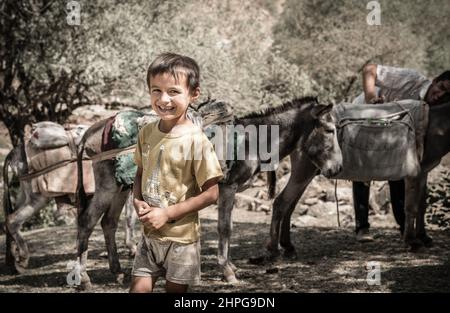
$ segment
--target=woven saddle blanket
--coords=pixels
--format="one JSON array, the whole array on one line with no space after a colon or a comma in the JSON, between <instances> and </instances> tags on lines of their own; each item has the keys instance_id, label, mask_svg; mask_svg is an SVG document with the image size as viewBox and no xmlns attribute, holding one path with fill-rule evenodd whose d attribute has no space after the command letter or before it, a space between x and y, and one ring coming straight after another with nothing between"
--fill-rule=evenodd
<instances>
[{"instance_id":1,"label":"woven saddle blanket","mask_svg":"<svg viewBox=\"0 0 450 313\"><path fill-rule=\"evenodd\" d=\"M76 194L78 173L76 160L77 156L77 147L83 135L87 128L87 126L78 125L74 127L65 129L63 126L53 122L41 122L33 125L32 134L31 138L25 144L28 168L33 193L39 193L47 197L55 197L68 194ZM83 182L85 190L87 194L93 194L95 190L95 183L91 160L83 160Z\"/></svg>"}]
</instances>

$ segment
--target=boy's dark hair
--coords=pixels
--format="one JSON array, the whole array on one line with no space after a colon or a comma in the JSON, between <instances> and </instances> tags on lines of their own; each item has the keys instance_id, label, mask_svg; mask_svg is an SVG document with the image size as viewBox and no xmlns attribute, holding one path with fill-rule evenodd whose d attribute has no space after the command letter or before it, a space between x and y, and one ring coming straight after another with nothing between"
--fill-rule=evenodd
<instances>
[{"instance_id":1,"label":"boy's dark hair","mask_svg":"<svg viewBox=\"0 0 450 313\"><path fill-rule=\"evenodd\" d=\"M163 53L158 55L155 59L150 65L147 72L147 84L150 90L150 79L155 76L159 74L170 73L177 81L180 74L185 75L186 77L188 87L190 92L192 92L199 87L200 79L200 70L198 65L196 61L189 57L172 53Z\"/></svg>"},{"instance_id":2,"label":"boy's dark hair","mask_svg":"<svg viewBox=\"0 0 450 313\"><path fill-rule=\"evenodd\" d=\"M444 80L450 80L450 70L448 70L444 72L438 76L434 79L436 83L437 82Z\"/></svg>"}]
</instances>

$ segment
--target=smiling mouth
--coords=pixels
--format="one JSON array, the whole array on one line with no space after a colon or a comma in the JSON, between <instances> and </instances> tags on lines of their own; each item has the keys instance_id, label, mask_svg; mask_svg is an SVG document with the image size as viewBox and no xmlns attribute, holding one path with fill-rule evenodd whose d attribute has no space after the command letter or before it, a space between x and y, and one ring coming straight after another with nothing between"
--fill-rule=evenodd
<instances>
[{"instance_id":1,"label":"smiling mouth","mask_svg":"<svg viewBox=\"0 0 450 313\"><path fill-rule=\"evenodd\" d=\"M168 108L164 108L158 105L159 106L157 106L160 111L164 113L170 113L175 111L175 107Z\"/></svg>"}]
</instances>

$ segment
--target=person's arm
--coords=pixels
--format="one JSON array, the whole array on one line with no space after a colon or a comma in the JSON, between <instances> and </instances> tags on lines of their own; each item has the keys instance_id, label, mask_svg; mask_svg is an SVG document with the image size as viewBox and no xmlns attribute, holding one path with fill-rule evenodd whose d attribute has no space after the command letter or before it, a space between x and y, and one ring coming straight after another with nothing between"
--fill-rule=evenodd
<instances>
[{"instance_id":1,"label":"person's arm","mask_svg":"<svg viewBox=\"0 0 450 313\"><path fill-rule=\"evenodd\" d=\"M377 69L377 65L375 64L368 64L364 67L363 72L363 87L365 98L365 102L368 103L383 103L384 101L383 97L378 98L376 92Z\"/></svg>"},{"instance_id":2,"label":"person's arm","mask_svg":"<svg viewBox=\"0 0 450 313\"><path fill-rule=\"evenodd\" d=\"M208 206L217 202L219 195L218 178L213 178L204 183L202 187L202 192L198 195L176 204L170 206L166 208L151 208L150 212L139 218L143 224L149 223L156 229L160 228L169 221L179 219L192 212L198 211Z\"/></svg>"}]
</instances>

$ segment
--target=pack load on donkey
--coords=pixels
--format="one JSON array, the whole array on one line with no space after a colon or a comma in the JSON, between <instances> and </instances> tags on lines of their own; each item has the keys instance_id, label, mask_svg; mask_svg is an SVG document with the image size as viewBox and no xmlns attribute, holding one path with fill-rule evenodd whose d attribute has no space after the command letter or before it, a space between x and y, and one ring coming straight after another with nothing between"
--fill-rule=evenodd
<instances>
[{"instance_id":1,"label":"pack load on donkey","mask_svg":"<svg viewBox=\"0 0 450 313\"><path fill-rule=\"evenodd\" d=\"M21 176L20 179L31 179L31 184L33 193L39 193L47 197L55 197L67 194L75 194L77 189L77 180L72 178L77 177L77 146L88 127L83 125L78 125L74 127L65 127L53 122L46 121L33 124L31 137L25 144L25 149L28 167L28 174ZM83 160L84 178L84 188L88 194L92 194L95 188L92 167L89 160Z\"/></svg>"},{"instance_id":2,"label":"pack load on donkey","mask_svg":"<svg viewBox=\"0 0 450 313\"><path fill-rule=\"evenodd\" d=\"M115 173L115 177L118 183L127 186L132 185L136 171L136 166L133 160L133 152L137 142L138 132L144 125L157 119L157 115L152 112L150 113L145 113L141 111L123 111L118 113L107 121L102 136L102 143L101 150L103 153L110 151L106 154L114 155ZM102 154L92 157L96 161L102 159Z\"/></svg>"},{"instance_id":3,"label":"pack load on donkey","mask_svg":"<svg viewBox=\"0 0 450 313\"><path fill-rule=\"evenodd\" d=\"M423 153L423 144L428 124L428 106L424 101L410 100L402 100L389 103L379 104L356 104L341 103L334 108L333 112L335 116L338 138L343 158L343 171L332 178L346 179L358 181L383 180L396 180L417 175L420 170L420 163Z\"/></svg>"}]
</instances>

